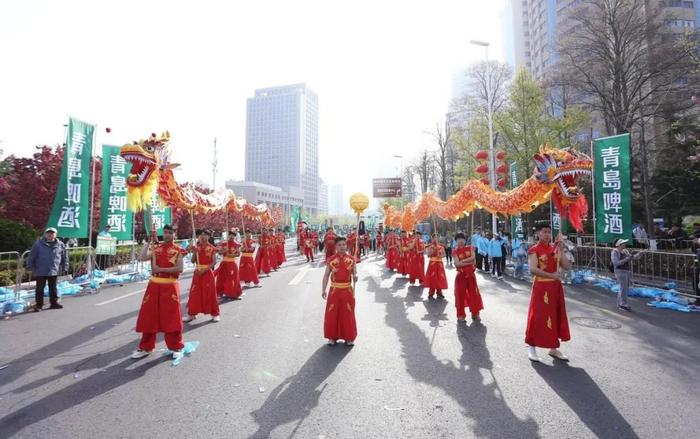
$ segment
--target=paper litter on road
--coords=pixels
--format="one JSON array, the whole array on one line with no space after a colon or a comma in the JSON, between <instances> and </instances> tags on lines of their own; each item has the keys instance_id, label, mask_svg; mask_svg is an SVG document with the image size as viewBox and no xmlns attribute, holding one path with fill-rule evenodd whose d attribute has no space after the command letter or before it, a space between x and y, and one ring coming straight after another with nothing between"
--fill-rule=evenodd
<instances>
[{"instance_id":1,"label":"paper litter on road","mask_svg":"<svg viewBox=\"0 0 700 439\"><path fill-rule=\"evenodd\" d=\"M79 373L75 373L73 376L74 379L77 379L81 376L80 375Z\"/></svg>"},{"instance_id":2,"label":"paper litter on road","mask_svg":"<svg viewBox=\"0 0 700 439\"><path fill-rule=\"evenodd\" d=\"M2 370L8 367L9 365L10 364L6 364L1 366L0 365L0 370Z\"/></svg>"},{"instance_id":3,"label":"paper litter on road","mask_svg":"<svg viewBox=\"0 0 700 439\"><path fill-rule=\"evenodd\" d=\"M258 390L259 390L259 393L264 393L266 391L265 387L261 386L260 386Z\"/></svg>"},{"instance_id":4,"label":"paper litter on road","mask_svg":"<svg viewBox=\"0 0 700 439\"><path fill-rule=\"evenodd\" d=\"M386 404L383 408L388 411L400 411L404 410L404 408L398 407L391 407L387 405Z\"/></svg>"},{"instance_id":5,"label":"paper litter on road","mask_svg":"<svg viewBox=\"0 0 700 439\"><path fill-rule=\"evenodd\" d=\"M184 358L189 356L196 351L200 343L199 341L193 341L191 342L186 342L183 349L184 356L173 360L172 362L172 366L178 366ZM166 355L172 355L173 352L170 350L166 350Z\"/></svg>"}]
</instances>

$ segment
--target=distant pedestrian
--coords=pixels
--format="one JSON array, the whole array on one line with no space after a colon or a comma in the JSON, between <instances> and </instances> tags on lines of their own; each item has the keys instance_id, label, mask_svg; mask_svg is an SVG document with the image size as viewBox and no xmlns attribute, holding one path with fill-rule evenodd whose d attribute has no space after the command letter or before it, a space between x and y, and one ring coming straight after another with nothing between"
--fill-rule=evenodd
<instances>
[{"instance_id":1,"label":"distant pedestrian","mask_svg":"<svg viewBox=\"0 0 700 439\"><path fill-rule=\"evenodd\" d=\"M501 268L502 269L501 261L503 257L503 253L502 240L499 234L495 234L489 244L488 251L488 255L491 259L492 270L491 271L492 277L496 277L503 280Z\"/></svg>"},{"instance_id":2,"label":"distant pedestrian","mask_svg":"<svg viewBox=\"0 0 700 439\"><path fill-rule=\"evenodd\" d=\"M615 241L615 247L611 253L611 258L614 272L620 287L617 298L617 304L619 308L629 312L631 308L628 303L628 294L630 286L631 264L632 260L638 258L641 254L632 255L626 248L627 239L619 239Z\"/></svg>"},{"instance_id":3,"label":"distant pedestrian","mask_svg":"<svg viewBox=\"0 0 700 439\"><path fill-rule=\"evenodd\" d=\"M30 252L28 260L28 267L35 279L36 284L35 295L35 312L42 311L44 300L44 290L47 284L49 289L50 309L60 309L64 307L58 303L57 282L57 277L67 271L68 262L66 248L64 244L56 238L57 231L54 227L50 227L45 230L44 236L35 242Z\"/></svg>"},{"instance_id":4,"label":"distant pedestrian","mask_svg":"<svg viewBox=\"0 0 700 439\"><path fill-rule=\"evenodd\" d=\"M523 239L516 239L514 246L513 252L515 263L514 277L518 279L524 279L524 272L525 266L527 262L527 255L528 247L526 241Z\"/></svg>"},{"instance_id":5,"label":"distant pedestrian","mask_svg":"<svg viewBox=\"0 0 700 439\"><path fill-rule=\"evenodd\" d=\"M643 225L639 224L638 226L634 228L632 232L634 237L635 244L642 248L648 248L649 242L647 233Z\"/></svg>"},{"instance_id":6,"label":"distant pedestrian","mask_svg":"<svg viewBox=\"0 0 700 439\"><path fill-rule=\"evenodd\" d=\"M451 234L447 234L446 236L445 243L446 247L444 248L447 266L450 267L453 265L452 254L453 249L457 246L455 245L454 244L454 240Z\"/></svg>"}]
</instances>

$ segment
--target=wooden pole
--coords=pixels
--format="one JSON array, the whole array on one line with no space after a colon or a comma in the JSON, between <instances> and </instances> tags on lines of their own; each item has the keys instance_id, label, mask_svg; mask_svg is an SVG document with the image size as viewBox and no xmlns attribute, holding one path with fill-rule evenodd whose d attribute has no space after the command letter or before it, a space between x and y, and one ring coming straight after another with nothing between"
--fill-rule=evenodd
<instances>
[{"instance_id":1,"label":"wooden pole","mask_svg":"<svg viewBox=\"0 0 700 439\"><path fill-rule=\"evenodd\" d=\"M195 240L196 240L195 222L194 221L193 210L190 210L189 213L190 213L192 232L192 239Z\"/></svg>"}]
</instances>

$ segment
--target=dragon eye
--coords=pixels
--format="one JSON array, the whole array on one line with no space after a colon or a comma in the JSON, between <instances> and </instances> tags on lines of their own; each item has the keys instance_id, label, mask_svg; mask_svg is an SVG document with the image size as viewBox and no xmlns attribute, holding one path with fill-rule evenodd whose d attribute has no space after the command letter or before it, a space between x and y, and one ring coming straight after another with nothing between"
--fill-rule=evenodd
<instances>
[{"instance_id":1,"label":"dragon eye","mask_svg":"<svg viewBox=\"0 0 700 439\"><path fill-rule=\"evenodd\" d=\"M154 147L150 145L146 145L145 147L146 151L151 152L151 153L155 151L155 148Z\"/></svg>"}]
</instances>

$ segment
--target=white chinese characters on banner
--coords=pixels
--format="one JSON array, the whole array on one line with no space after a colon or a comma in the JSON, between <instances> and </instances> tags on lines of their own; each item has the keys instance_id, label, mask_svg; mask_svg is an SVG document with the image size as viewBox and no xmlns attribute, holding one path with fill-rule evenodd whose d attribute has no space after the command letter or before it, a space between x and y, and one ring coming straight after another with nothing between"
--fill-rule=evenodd
<instances>
[{"instance_id":1,"label":"white chinese characters on banner","mask_svg":"<svg viewBox=\"0 0 700 439\"><path fill-rule=\"evenodd\" d=\"M622 195L621 193L622 183L620 175L620 147L609 147L601 150L601 154L603 169L602 197L603 201L604 223L604 229L606 233L617 234L624 234L623 219L621 214L622 206Z\"/></svg>"},{"instance_id":2,"label":"white chinese characters on banner","mask_svg":"<svg viewBox=\"0 0 700 439\"><path fill-rule=\"evenodd\" d=\"M58 227L80 229L80 209L82 182L82 158L83 150L87 140L87 136L81 132L73 132L71 140L68 162L67 188L65 201L66 203L62 206L58 221Z\"/></svg>"}]
</instances>

